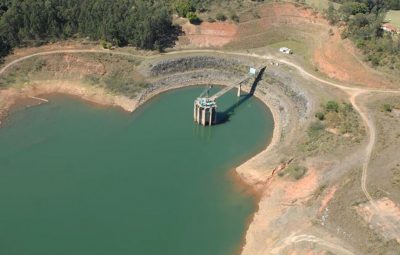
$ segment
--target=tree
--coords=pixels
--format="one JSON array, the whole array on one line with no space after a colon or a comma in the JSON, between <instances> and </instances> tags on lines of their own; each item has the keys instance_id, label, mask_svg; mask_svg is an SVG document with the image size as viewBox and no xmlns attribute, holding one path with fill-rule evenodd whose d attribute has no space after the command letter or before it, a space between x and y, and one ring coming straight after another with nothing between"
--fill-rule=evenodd
<instances>
[{"instance_id":1,"label":"tree","mask_svg":"<svg viewBox=\"0 0 400 255\"><path fill-rule=\"evenodd\" d=\"M354 2L349 1L351 2L347 2L343 3L339 9L339 10L342 15L342 19L346 21L348 21L351 15L355 15L359 13L363 13L364 14L369 12L368 6L364 3Z\"/></svg>"},{"instance_id":2,"label":"tree","mask_svg":"<svg viewBox=\"0 0 400 255\"><path fill-rule=\"evenodd\" d=\"M315 115L315 117L322 121L323 120L325 119L325 114L322 112L317 112Z\"/></svg>"},{"instance_id":3,"label":"tree","mask_svg":"<svg viewBox=\"0 0 400 255\"><path fill-rule=\"evenodd\" d=\"M337 102L333 101L328 101L325 106L325 111L328 112L338 112L339 108L339 106Z\"/></svg>"},{"instance_id":4,"label":"tree","mask_svg":"<svg viewBox=\"0 0 400 255\"><path fill-rule=\"evenodd\" d=\"M400 0L389 0L387 1L388 3L388 8L391 9L396 10L400 10Z\"/></svg>"},{"instance_id":5,"label":"tree","mask_svg":"<svg viewBox=\"0 0 400 255\"><path fill-rule=\"evenodd\" d=\"M0 58L1 60L4 56L8 55L11 50L11 46L10 45L7 41L6 38L0 35Z\"/></svg>"},{"instance_id":6,"label":"tree","mask_svg":"<svg viewBox=\"0 0 400 255\"><path fill-rule=\"evenodd\" d=\"M154 0L150 1L142 0L67 0L3 0L0 4L0 32L7 44L12 47L37 44L75 36L88 37L93 40L103 40L114 45L124 46L128 44L147 49L164 48L170 46L177 36L176 28L172 23L172 17L169 7L161 0ZM9 48L3 47L4 51Z\"/></svg>"},{"instance_id":7,"label":"tree","mask_svg":"<svg viewBox=\"0 0 400 255\"><path fill-rule=\"evenodd\" d=\"M182 17L187 17L188 13L193 12L197 11L196 10L192 4L187 0L180 0L175 3L175 9L179 16Z\"/></svg>"},{"instance_id":8,"label":"tree","mask_svg":"<svg viewBox=\"0 0 400 255\"><path fill-rule=\"evenodd\" d=\"M189 12L187 15L187 17L190 23L195 24L199 24L201 22L200 18L196 15L197 14L193 12Z\"/></svg>"},{"instance_id":9,"label":"tree","mask_svg":"<svg viewBox=\"0 0 400 255\"><path fill-rule=\"evenodd\" d=\"M332 25L336 24L339 20L339 18L332 2L329 2L329 4L327 10L325 12L325 16L326 18L330 23Z\"/></svg>"}]
</instances>

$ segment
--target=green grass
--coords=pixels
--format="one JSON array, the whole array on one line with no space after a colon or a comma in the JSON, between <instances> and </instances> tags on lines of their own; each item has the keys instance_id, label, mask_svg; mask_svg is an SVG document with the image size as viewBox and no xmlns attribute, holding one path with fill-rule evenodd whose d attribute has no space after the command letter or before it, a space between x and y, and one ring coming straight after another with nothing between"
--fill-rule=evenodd
<instances>
[{"instance_id":1,"label":"green grass","mask_svg":"<svg viewBox=\"0 0 400 255\"><path fill-rule=\"evenodd\" d=\"M282 47L286 47L292 49L294 54L303 56L307 56L309 49L307 45L303 42L298 41L288 39L290 40L285 40L270 44L271 45L267 45L270 47L277 50Z\"/></svg>"},{"instance_id":2,"label":"green grass","mask_svg":"<svg viewBox=\"0 0 400 255\"><path fill-rule=\"evenodd\" d=\"M322 11L328 8L329 4L330 1L326 0L306 0L306 4L319 11ZM335 8L338 9L340 5L340 4L332 2Z\"/></svg>"},{"instance_id":3,"label":"green grass","mask_svg":"<svg viewBox=\"0 0 400 255\"><path fill-rule=\"evenodd\" d=\"M305 4L320 12L326 10L330 4L328 3L332 1L326 0L305 0ZM337 9L340 7L340 4L333 2L332 2L336 10ZM292 2L296 3L296 1L289 1L287 2Z\"/></svg>"},{"instance_id":4,"label":"green grass","mask_svg":"<svg viewBox=\"0 0 400 255\"><path fill-rule=\"evenodd\" d=\"M393 24L398 28L400 29L400 10L394 11L396 10L392 10L390 11L386 14L386 18L385 20L391 23L392 24Z\"/></svg>"}]
</instances>

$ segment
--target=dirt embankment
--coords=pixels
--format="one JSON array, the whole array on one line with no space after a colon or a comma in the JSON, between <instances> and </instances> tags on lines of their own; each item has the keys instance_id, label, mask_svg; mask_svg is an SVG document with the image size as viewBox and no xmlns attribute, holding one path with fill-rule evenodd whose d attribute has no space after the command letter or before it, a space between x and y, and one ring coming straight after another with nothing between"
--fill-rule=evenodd
<instances>
[{"instance_id":1,"label":"dirt embankment","mask_svg":"<svg viewBox=\"0 0 400 255\"><path fill-rule=\"evenodd\" d=\"M116 106L131 112L136 108L137 100L131 99L124 96L119 96L113 95L104 89L100 88L95 88L76 81L64 81L51 80L47 81L32 82L29 86L21 88L11 88L0 91L0 120L6 116L10 108L11 107L20 100L28 98L36 98L46 94L58 93L76 96L90 102L101 105L110 106Z\"/></svg>"}]
</instances>

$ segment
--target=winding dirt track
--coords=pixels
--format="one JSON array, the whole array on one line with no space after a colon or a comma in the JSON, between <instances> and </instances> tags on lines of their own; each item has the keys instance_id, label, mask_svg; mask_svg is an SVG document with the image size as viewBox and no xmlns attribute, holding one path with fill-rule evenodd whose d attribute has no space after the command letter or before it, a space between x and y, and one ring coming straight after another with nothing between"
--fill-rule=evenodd
<instances>
[{"instance_id":1,"label":"winding dirt track","mask_svg":"<svg viewBox=\"0 0 400 255\"><path fill-rule=\"evenodd\" d=\"M282 254L281 251L286 247L292 244L304 242L315 243L319 244L321 246L329 248L332 250L341 254L348 255L353 255L355 254L339 245L335 244L311 235L296 235L292 234L281 242L283 244L279 246L278 246L271 250L272 255L273 254Z\"/></svg>"},{"instance_id":2,"label":"winding dirt track","mask_svg":"<svg viewBox=\"0 0 400 255\"><path fill-rule=\"evenodd\" d=\"M400 234L393 225L391 221L381 214L378 207L367 189L368 168L373 150L375 145L376 135L375 125L365 110L357 104L356 98L362 94L371 93L400 93L400 90L365 88L350 86L345 85L326 80L308 72L299 65L286 59L276 57L269 55L260 55L252 53L228 52L217 50L184 50L162 54L165 55L175 55L193 53L217 53L223 55L250 57L266 60L270 60L277 61L297 69L302 75L327 85L343 90L349 95L351 104L361 116L368 130L369 136L368 146L365 149L365 156L362 169L361 188L363 192L375 210L385 223L390 226L391 230L396 237L400 240ZM129 53L105 50L92 50L72 49L70 50L61 50L47 51L36 53L19 58L7 64L2 68L0 70L0 75L2 75L7 69L20 62L38 56L43 56L55 54L63 54L67 53L71 54L84 53L95 53L119 55L146 58L156 58L160 55L150 56L142 56ZM331 248L342 254L354 254L338 245L333 244L311 235L298 235L296 236L291 236L285 239L283 245L286 246L300 242L307 242L318 243L319 245Z\"/></svg>"}]
</instances>

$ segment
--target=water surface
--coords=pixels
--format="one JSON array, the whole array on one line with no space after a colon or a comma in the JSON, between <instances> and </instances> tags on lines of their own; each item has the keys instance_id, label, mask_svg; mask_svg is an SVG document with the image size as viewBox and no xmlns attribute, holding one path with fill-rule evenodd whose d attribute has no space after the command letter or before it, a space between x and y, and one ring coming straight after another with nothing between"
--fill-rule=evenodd
<instances>
[{"instance_id":1,"label":"water surface","mask_svg":"<svg viewBox=\"0 0 400 255\"><path fill-rule=\"evenodd\" d=\"M198 86L164 93L131 115L114 108L101 108L89 105L76 99L63 96L51 96L51 103L18 111L9 117L0 131L0 254L11 255L120 255L124 254L157 255L225 255L234 253L242 242L247 220L255 210L254 200L237 190L229 177L229 170L266 147L272 133L273 123L271 114L260 101L251 98L236 108L228 123L211 127L200 127L193 123L193 100L204 89ZM227 109L238 100L232 91L219 101L219 110Z\"/></svg>"}]
</instances>

